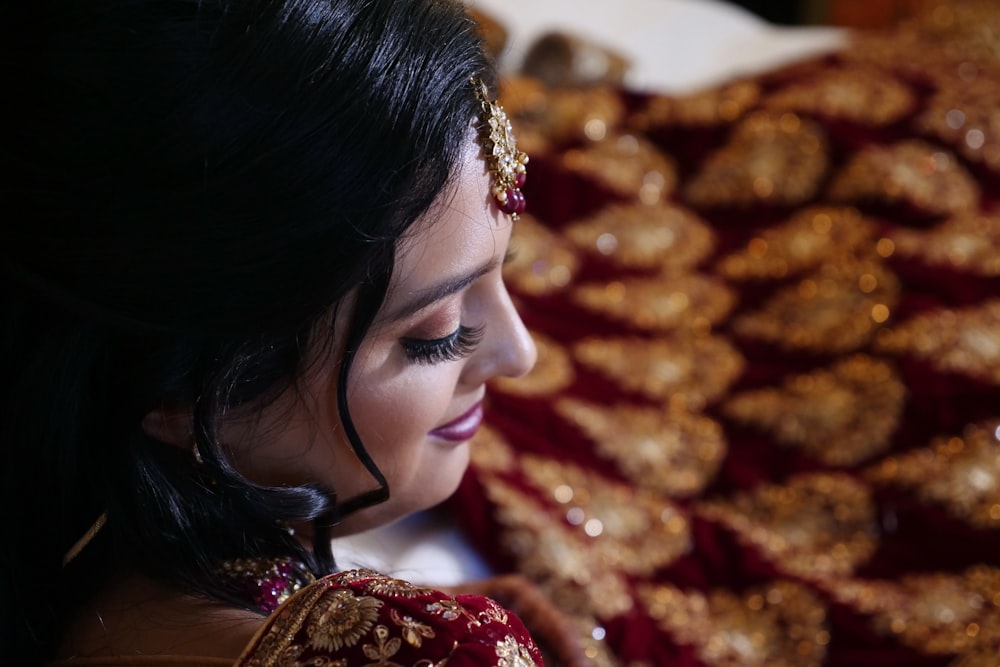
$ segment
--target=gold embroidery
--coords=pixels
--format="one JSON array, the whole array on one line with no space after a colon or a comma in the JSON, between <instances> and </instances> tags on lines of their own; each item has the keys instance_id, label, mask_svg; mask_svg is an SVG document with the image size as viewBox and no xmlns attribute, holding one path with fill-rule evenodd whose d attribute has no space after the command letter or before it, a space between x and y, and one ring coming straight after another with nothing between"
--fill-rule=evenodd
<instances>
[{"instance_id":1,"label":"gold embroidery","mask_svg":"<svg viewBox=\"0 0 1000 667\"><path fill-rule=\"evenodd\" d=\"M497 667L538 667L534 661L528 648L520 644L515 637L508 635L504 639L497 642L495 650L498 659L497 663Z\"/></svg>"},{"instance_id":2,"label":"gold embroidery","mask_svg":"<svg viewBox=\"0 0 1000 667\"><path fill-rule=\"evenodd\" d=\"M465 617L468 627L478 627L482 623L474 616L459 602L454 598L446 598L432 603L428 603L425 608L430 613L441 616L444 620L454 621Z\"/></svg>"},{"instance_id":3,"label":"gold embroidery","mask_svg":"<svg viewBox=\"0 0 1000 667\"><path fill-rule=\"evenodd\" d=\"M383 575L372 578L365 583L365 592L372 595L379 595L388 597L405 598L411 598L435 593L434 589L418 586L410 582L389 577Z\"/></svg>"},{"instance_id":4,"label":"gold embroidery","mask_svg":"<svg viewBox=\"0 0 1000 667\"><path fill-rule=\"evenodd\" d=\"M795 83L777 91L764 100L764 106L774 109L804 112L876 126L884 125L897 121L912 110L915 104L914 94L906 85L881 68L863 65L858 65L851 67L831 68L802 83Z\"/></svg>"},{"instance_id":5,"label":"gold embroidery","mask_svg":"<svg viewBox=\"0 0 1000 667\"><path fill-rule=\"evenodd\" d=\"M516 461L514 453L502 434L486 422L480 429L474 437L470 451L472 465L481 470L497 472L512 472L516 467Z\"/></svg>"},{"instance_id":6,"label":"gold embroidery","mask_svg":"<svg viewBox=\"0 0 1000 667\"><path fill-rule=\"evenodd\" d=\"M614 461L622 472L638 487L660 492L670 496L690 496L702 491L717 471L726 453L726 442L721 427L713 420L678 407L667 409L618 404L605 407L569 398L561 398L554 404L557 413L583 430L594 443L598 453Z\"/></svg>"},{"instance_id":7,"label":"gold embroidery","mask_svg":"<svg viewBox=\"0 0 1000 667\"><path fill-rule=\"evenodd\" d=\"M877 328L888 319L900 298L899 280L878 261L845 258L823 264L818 271L794 285L780 290L757 311L745 314L734 321L734 330L741 335L773 342L792 349L801 348L819 351L842 352L854 350L867 342Z\"/></svg>"},{"instance_id":8,"label":"gold embroidery","mask_svg":"<svg viewBox=\"0 0 1000 667\"><path fill-rule=\"evenodd\" d=\"M537 488L565 508L565 525L575 526L577 535L588 545L587 549L604 567L634 574L646 574L672 561L690 547L690 525L678 508L659 496L613 482L582 468L526 453L523 457L523 474Z\"/></svg>"},{"instance_id":9,"label":"gold embroidery","mask_svg":"<svg viewBox=\"0 0 1000 667\"><path fill-rule=\"evenodd\" d=\"M511 243L512 253L503 270L504 277L514 289L533 295L544 295L558 292L571 282L578 270L580 262L571 244L549 230L528 214L521 214L517 224L514 228Z\"/></svg>"},{"instance_id":10,"label":"gold embroidery","mask_svg":"<svg viewBox=\"0 0 1000 667\"><path fill-rule=\"evenodd\" d=\"M720 150L708 157L698 172L683 189L688 199L696 205L709 206L747 206L759 203L782 205L800 204L814 195L828 166L826 135L817 123L790 112L757 111L743 120L734 128L730 142Z\"/></svg>"},{"instance_id":11,"label":"gold embroidery","mask_svg":"<svg viewBox=\"0 0 1000 667\"><path fill-rule=\"evenodd\" d=\"M891 329L880 331L874 346L880 351L901 354L911 354L927 361L940 370L964 373L971 376L980 377L995 384L1000 384L1000 299L986 300L981 305L964 309L934 311L923 315L919 315Z\"/></svg>"},{"instance_id":12,"label":"gold embroidery","mask_svg":"<svg viewBox=\"0 0 1000 667\"><path fill-rule=\"evenodd\" d=\"M905 202L930 214L951 214L973 210L978 206L980 195L978 183L950 152L920 140L908 140L889 146L870 146L859 151L834 178L828 194L834 200L856 202L870 200L892 203Z\"/></svg>"},{"instance_id":13,"label":"gold embroidery","mask_svg":"<svg viewBox=\"0 0 1000 667\"><path fill-rule=\"evenodd\" d=\"M363 666L366 667L405 667L398 663L388 660L398 652L402 644L401 639L397 637L389 638L389 631L387 627L383 625L377 625L374 630L375 640L376 644L366 644L361 647L366 657L373 662Z\"/></svg>"},{"instance_id":14,"label":"gold embroidery","mask_svg":"<svg viewBox=\"0 0 1000 667\"><path fill-rule=\"evenodd\" d=\"M975 214L958 216L950 219L928 232L921 232L905 229L897 229L888 236L894 242L896 251L900 256L922 257L928 264L948 266L986 276L1000 276L1000 213L994 212L989 215Z\"/></svg>"},{"instance_id":15,"label":"gold embroidery","mask_svg":"<svg viewBox=\"0 0 1000 667\"><path fill-rule=\"evenodd\" d=\"M521 460L524 476L541 493L544 500L493 475L480 476L488 497L497 507L496 518L505 527L501 540L518 561L518 569L540 583L562 607L609 618L626 612L633 606L624 574L643 575L670 563L690 548L690 525L680 510L662 498L606 479L578 467L527 454Z\"/></svg>"},{"instance_id":16,"label":"gold embroidery","mask_svg":"<svg viewBox=\"0 0 1000 667\"><path fill-rule=\"evenodd\" d=\"M719 270L726 277L737 280L756 279L779 279L814 267L837 254L850 253L868 243L875 234L874 224L853 208L837 207L810 207L797 212L785 223L778 227L766 230L749 241L744 250L729 255L719 263Z\"/></svg>"},{"instance_id":17,"label":"gold embroidery","mask_svg":"<svg viewBox=\"0 0 1000 667\"><path fill-rule=\"evenodd\" d=\"M724 413L739 421L761 427L774 434L778 442L797 447L827 465L854 465L886 450L898 425L905 398L905 387L888 363L863 355L857 355L840 361L830 368L792 377L786 380L781 388L765 388L741 393L729 399L723 406Z\"/></svg>"},{"instance_id":18,"label":"gold embroidery","mask_svg":"<svg viewBox=\"0 0 1000 667\"><path fill-rule=\"evenodd\" d=\"M942 654L973 652L983 648L995 650L1000 641L1000 570L985 566L975 566L961 574L934 574L902 576L898 581L830 581L826 589L833 599L873 616L872 624L880 633L896 637L905 644L927 653Z\"/></svg>"},{"instance_id":19,"label":"gold embroidery","mask_svg":"<svg viewBox=\"0 0 1000 667\"><path fill-rule=\"evenodd\" d=\"M1000 529L1000 428L1000 420L968 425L961 437L938 437L931 441L930 446L886 459L866 473L866 478L874 482L892 484L915 490L920 497L926 500L944 504L952 514L981 529Z\"/></svg>"},{"instance_id":20,"label":"gold embroidery","mask_svg":"<svg viewBox=\"0 0 1000 667\"><path fill-rule=\"evenodd\" d=\"M518 378L498 377L491 381L491 386L507 394L532 397L552 395L568 387L575 379L576 375L569 353L566 348L547 336L533 330L531 334L537 348L537 362L529 373Z\"/></svg>"},{"instance_id":21,"label":"gold embroidery","mask_svg":"<svg viewBox=\"0 0 1000 667\"><path fill-rule=\"evenodd\" d=\"M737 349L724 339L712 336L676 336L651 340L632 338L588 338L574 345L574 356L578 362L609 377L627 390L640 393L652 399L674 403L696 410L723 394L742 372L745 363Z\"/></svg>"},{"instance_id":22,"label":"gold embroidery","mask_svg":"<svg viewBox=\"0 0 1000 667\"><path fill-rule=\"evenodd\" d=\"M751 493L740 493L732 501L709 501L701 504L696 511L704 518L722 523L735 531L741 541L755 546L777 566L786 572L809 580L848 575L869 558L877 546L874 506L866 487L847 476L830 474L812 474L793 477L785 485L768 485L757 488Z\"/></svg>"},{"instance_id":23,"label":"gold embroidery","mask_svg":"<svg viewBox=\"0 0 1000 667\"><path fill-rule=\"evenodd\" d=\"M647 130L657 127L672 125L708 125L733 122L757 103L760 97L760 86L752 81L740 81L725 86L717 87L684 96L652 95L646 105L632 116L631 123L636 129Z\"/></svg>"},{"instance_id":24,"label":"gold embroidery","mask_svg":"<svg viewBox=\"0 0 1000 667\"><path fill-rule=\"evenodd\" d=\"M357 597L348 589L328 590L314 605L309 615L305 629L309 647L329 651L336 651L345 646L354 646L371 628L378 617L378 609L383 605L382 601L372 597Z\"/></svg>"},{"instance_id":25,"label":"gold embroidery","mask_svg":"<svg viewBox=\"0 0 1000 667\"><path fill-rule=\"evenodd\" d=\"M415 647L421 647L424 638L434 638L436 635L433 629L429 626L414 619L410 616L401 614L397 609L390 609L390 616L392 621L401 627L403 639L409 644Z\"/></svg>"},{"instance_id":26,"label":"gold embroidery","mask_svg":"<svg viewBox=\"0 0 1000 667\"><path fill-rule=\"evenodd\" d=\"M675 164L647 140L629 134L609 136L602 140L580 148L567 150L563 155L562 162L567 171L583 175L596 181L618 195L637 199L646 204L655 204L668 198L677 185L677 172Z\"/></svg>"},{"instance_id":27,"label":"gold embroidery","mask_svg":"<svg viewBox=\"0 0 1000 667\"><path fill-rule=\"evenodd\" d=\"M251 656L248 660L239 663L241 667L273 667L277 665L284 665L301 653L302 647L293 644L294 639L305 623L317 601L323 597L327 591L336 586L332 580L321 580L315 584L305 589L293 602L278 609L272 617L271 625L257 643L248 647L244 652L244 656Z\"/></svg>"},{"instance_id":28,"label":"gold embroidery","mask_svg":"<svg viewBox=\"0 0 1000 667\"><path fill-rule=\"evenodd\" d=\"M683 274L664 278L628 278L618 281L585 284L573 289L571 299L582 306L645 330L666 331L682 327L706 331L728 315L736 299L734 293L716 279L696 274Z\"/></svg>"},{"instance_id":29,"label":"gold embroidery","mask_svg":"<svg viewBox=\"0 0 1000 667\"><path fill-rule=\"evenodd\" d=\"M624 267L658 270L677 273L690 268L702 260L713 250L715 241L713 231L692 211L668 204L652 205L639 204L630 206L616 205L606 207L589 219L570 225L565 231L566 237L580 247Z\"/></svg>"},{"instance_id":30,"label":"gold embroidery","mask_svg":"<svg viewBox=\"0 0 1000 667\"><path fill-rule=\"evenodd\" d=\"M915 121L918 128L949 144L960 154L971 161L984 163L993 170L1000 169L1000 91L996 77L978 77L972 82L960 79L956 84L951 77L942 81L942 88L928 101L926 111Z\"/></svg>"},{"instance_id":31,"label":"gold embroidery","mask_svg":"<svg viewBox=\"0 0 1000 667\"><path fill-rule=\"evenodd\" d=\"M553 88L544 89L544 94L537 94L538 88L530 89L535 83L525 83L523 79L513 79L506 83L501 95L510 117L518 129L518 139L522 150L535 153L531 148L537 143L542 153L553 144L583 140L598 141L621 126L626 116L625 106L616 88L604 86Z\"/></svg>"},{"instance_id":32,"label":"gold embroidery","mask_svg":"<svg viewBox=\"0 0 1000 667\"><path fill-rule=\"evenodd\" d=\"M486 605L486 609L478 614L480 621L485 624L494 623L507 624L509 619L507 611L494 600L487 598L485 601Z\"/></svg>"},{"instance_id":33,"label":"gold embroidery","mask_svg":"<svg viewBox=\"0 0 1000 667\"><path fill-rule=\"evenodd\" d=\"M816 595L802 584L786 581L778 581L751 589L739 597L726 590L713 591L706 595L699 592L684 592L670 585L643 585L637 595L659 627L673 636L682 644L694 645L698 656L704 664L737 667L819 667L824 663L830 638L825 608Z\"/></svg>"}]
</instances>

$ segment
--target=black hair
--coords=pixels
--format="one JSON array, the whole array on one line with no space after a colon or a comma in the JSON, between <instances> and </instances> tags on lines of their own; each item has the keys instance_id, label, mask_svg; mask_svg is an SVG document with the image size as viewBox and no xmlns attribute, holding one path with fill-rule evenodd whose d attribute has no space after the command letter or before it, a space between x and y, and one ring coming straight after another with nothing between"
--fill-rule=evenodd
<instances>
[{"instance_id":1,"label":"black hair","mask_svg":"<svg viewBox=\"0 0 1000 667\"><path fill-rule=\"evenodd\" d=\"M6 534L0 552L0 655L13 664L36 664L50 656L73 611L116 572L134 569L185 590L239 605L251 605L221 583L213 570L225 559L293 555L320 576L335 568L328 531L344 514L386 498L388 491L353 428L346 405L350 361L385 297L399 240L445 188L478 107L469 80L475 76L495 84L474 27L459 3L440 0L33 0L3 9L0 66L8 119L1 132L0 282L0 399L5 416L0 422L0 509ZM382 484L381 492L349 500L322 486L268 487L249 482L233 467L215 435L221 414L236 407L260 410L300 377L316 333L330 330L332 312L349 292L354 298L338 382L341 417L355 450ZM192 408L195 455L147 436L140 423L149 412L178 406ZM99 516L106 513L107 524L65 568L61 558ZM312 550L303 549L283 526L306 520L316 527Z\"/></svg>"}]
</instances>

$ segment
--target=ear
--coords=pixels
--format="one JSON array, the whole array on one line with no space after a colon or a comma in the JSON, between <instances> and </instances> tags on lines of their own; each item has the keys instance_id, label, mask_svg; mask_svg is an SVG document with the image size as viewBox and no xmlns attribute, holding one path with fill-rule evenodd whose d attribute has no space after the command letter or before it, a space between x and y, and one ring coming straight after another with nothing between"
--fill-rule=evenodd
<instances>
[{"instance_id":1,"label":"ear","mask_svg":"<svg viewBox=\"0 0 1000 667\"><path fill-rule=\"evenodd\" d=\"M172 407L164 406L151 411L144 416L141 423L142 429L146 434L162 443L190 450L193 440L192 411L189 406L182 406Z\"/></svg>"}]
</instances>

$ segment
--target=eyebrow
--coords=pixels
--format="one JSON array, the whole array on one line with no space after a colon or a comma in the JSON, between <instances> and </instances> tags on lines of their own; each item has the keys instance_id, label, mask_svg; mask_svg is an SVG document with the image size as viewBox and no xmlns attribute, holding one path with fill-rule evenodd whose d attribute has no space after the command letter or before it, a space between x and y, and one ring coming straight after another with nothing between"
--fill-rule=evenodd
<instances>
[{"instance_id":1,"label":"eyebrow","mask_svg":"<svg viewBox=\"0 0 1000 667\"><path fill-rule=\"evenodd\" d=\"M385 321L398 321L410 316L439 301L466 288L481 277L498 267L503 261L495 258L487 263L468 273L447 280L423 290L416 292L414 296L386 315Z\"/></svg>"}]
</instances>

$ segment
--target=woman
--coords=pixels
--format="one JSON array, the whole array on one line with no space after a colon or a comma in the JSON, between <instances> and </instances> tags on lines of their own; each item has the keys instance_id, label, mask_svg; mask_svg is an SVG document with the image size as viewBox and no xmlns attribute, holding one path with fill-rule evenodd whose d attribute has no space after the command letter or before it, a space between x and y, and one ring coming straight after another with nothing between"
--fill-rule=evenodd
<instances>
[{"instance_id":1,"label":"woman","mask_svg":"<svg viewBox=\"0 0 1000 667\"><path fill-rule=\"evenodd\" d=\"M493 75L462 7L437 0L218 0L52 0L5 10L3 72L13 119L4 138L3 325L3 516L6 527L1 593L4 664L117 664L533 664L541 657L519 621L489 599L425 590L370 572L337 573L329 539L385 523L441 501L455 489L468 461L468 442L481 420L484 383L495 375L519 375L532 366L535 350L505 291L500 274L527 160L507 140L505 120L486 92ZM530 592L513 598L568 663L579 655L558 616Z\"/></svg>"}]
</instances>

